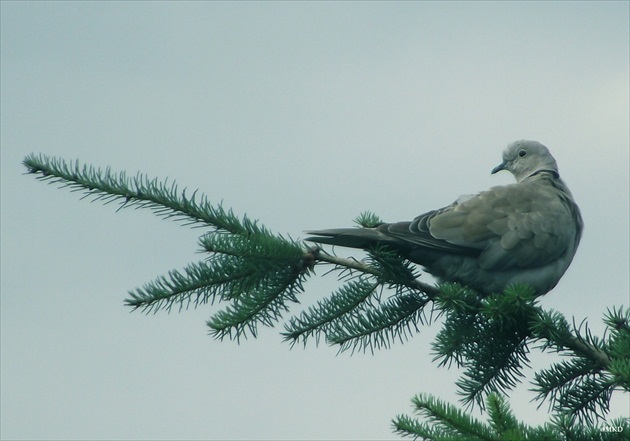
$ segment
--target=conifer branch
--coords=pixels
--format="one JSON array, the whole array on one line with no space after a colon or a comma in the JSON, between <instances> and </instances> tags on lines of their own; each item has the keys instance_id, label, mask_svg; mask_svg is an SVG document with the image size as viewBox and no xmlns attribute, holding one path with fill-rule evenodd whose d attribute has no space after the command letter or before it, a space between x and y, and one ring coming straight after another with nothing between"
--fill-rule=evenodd
<instances>
[{"instance_id":1,"label":"conifer branch","mask_svg":"<svg viewBox=\"0 0 630 441\"><path fill-rule=\"evenodd\" d=\"M548 311L539 310L537 319L533 323L533 332L535 337L543 342L543 348L553 350L559 352L570 350L576 355L585 357L592 360L596 360L602 368L606 368L610 365L611 359L602 348L598 347L597 343L588 340L588 329L587 336L581 336L578 328L574 326L574 331L572 331L568 323L562 314L555 311Z\"/></svg>"},{"instance_id":2,"label":"conifer branch","mask_svg":"<svg viewBox=\"0 0 630 441\"><path fill-rule=\"evenodd\" d=\"M420 423L403 415L397 416L392 422L395 432L403 436L411 436L429 440L455 440L488 441L496 439L489 427L452 405L426 394L418 394L412 400L415 412L420 416L426 419L428 423Z\"/></svg>"},{"instance_id":3,"label":"conifer branch","mask_svg":"<svg viewBox=\"0 0 630 441\"><path fill-rule=\"evenodd\" d=\"M433 347L437 359L441 359L440 365L450 365L453 361L465 368L464 375L457 383L464 402L477 404L483 408L485 396L492 392L504 391L513 388L523 376L522 368L528 365L528 318L535 300L530 288L508 289L502 294L481 298L464 288L452 285L442 285L443 296L436 300L436 307L445 317L443 326L434 343Z\"/></svg>"},{"instance_id":4,"label":"conifer branch","mask_svg":"<svg viewBox=\"0 0 630 441\"><path fill-rule=\"evenodd\" d=\"M128 207L151 209L159 217L181 221L188 225L209 227L198 240L202 250L208 254L207 259L170 272L130 292L126 305L148 312L218 303L226 306L211 316L207 323L214 338L239 340L258 333L258 326L275 326L305 290L303 286L318 265L330 265L343 285L330 296L287 320L283 337L292 344L314 338L317 343L321 336L342 350L373 350L406 340L426 322L425 308L431 303L438 319L442 318L442 327L432 346L440 367L455 364L465 370L457 384L464 403L475 404L489 413L489 424L481 423L458 409L424 394L413 399L416 409L430 424L400 415L394 422L396 433L433 440L506 439L541 440L616 440L628 432L627 424L621 420L614 422L622 431L604 430L594 421L606 416L613 390L630 391L630 311L625 307L609 310L603 320L609 329L603 338L595 338L586 325L571 326L560 312L541 310L532 290L524 286L508 288L504 293L484 296L456 284L433 286L419 280L414 265L386 246L370 248L364 261L341 258L323 250L273 233L254 220L210 204L205 196L179 189L175 183L163 182L138 174L131 178L126 175L44 156L29 155L24 161L27 171L38 179L83 193L83 197L108 204L117 200L120 209ZM554 351L571 358L535 373L534 384L538 400L548 400L555 417L551 424L532 429L518 422L501 396L520 382L533 344L543 351ZM366 228L382 222L374 214L364 213L355 221Z\"/></svg>"},{"instance_id":5,"label":"conifer branch","mask_svg":"<svg viewBox=\"0 0 630 441\"><path fill-rule=\"evenodd\" d=\"M327 253L319 247L316 246L311 249L315 260L320 262L333 264L338 268L356 270L362 273L370 274L382 279L384 276L383 272L378 270L375 266L367 264L363 262L352 259L343 258ZM440 294L440 290L434 286L415 279L406 281L406 286L411 289L419 291L425 294L430 298L437 298Z\"/></svg>"},{"instance_id":6,"label":"conifer branch","mask_svg":"<svg viewBox=\"0 0 630 441\"><path fill-rule=\"evenodd\" d=\"M240 291L239 284L243 279L252 278L255 269L239 266L231 259L224 259L220 261L201 262L189 265L184 269L184 273L174 270L170 271L167 277L161 276L155 281L148 283L143 287L129 292L130 298L125 300L125 304L135 309L140 309L147 312L163 309L170 311L174 304L179 304L179 310L186 308L192 303L196 308L199 304L213 303L217 296L221 298L237 297Z\"/></svg>"},{"instance_id":7,"label":"conifer branch","mask_svg":"<svg viewBox=\"0 0 630 441\"><path fill-rule=\"evenodd\" d=\"M399 415L391 422L396 434L416 439L435 441L498 441L503 440L526 441L625 441L630 431L630 425L627 419L619 418L609 421L605 424L586 427L575 424L572 419L562 415L541 426L533 427L518 422L502 396L492 392L487 398L486 405L489 416L489 423L483 423L453 406L426 394L420 394L412 399L415 412L428 422L421 422L406 415Z\"/></svg>"},{"instance_id":8,"label":"conifer branch","mask_svg":"<svg viewBox=\"0 0 630 441\"><path fill-rule=\"evenodd\" d=\"M396 296L377 306L371 305L365 308L356 308L333 323L332 329L328 333L327 339L330 343L340 345L340 350L352 349L371 350L390 347L395 340L405 342L414 331L419 332L418 324L422 324L422 311L429 300L413 294L403 296Z\"/></svg>"},{"instance_id":9,"label":"conifer branch","mask_svg":"<svg viewBox=\"0 0 630 441\"><path fill-rule=\"evenodd\" d=\"M84 193L83 197L108 204L114 201L120 201L119 209L130 207L151 209L157 216L182 221L187 225L202 225L236 234L245 235L262 231L256 222L244 217L242 221L237 218L231 210L225 211L221 205L214 206L204 197L198 197L196 190L189 196L186 188L180 191L175 182L169 184L167 180L160 182L156 179L151 179L139 173L130 179L125 172L113 173L109 167L104 170L81 164L77 161L67 163L60 159L33 154L26 157L23 162L28 173L37 175L37 179L58 185L63 188L67 187L74 191L80 191Z\"/></svg>"},{"instance_id":10,"label":"conifer branch","mask_svg":"<svg viewBox=\"0 0 630 441\"><path fill-rule=\"evenodd\" d=\"M308 308L308 311L304 311L298 316L293 316L285 326L286 332L284 333L285 341L290 341L293 346L300 338L305 345L307 340L310 336L315 336L317 343L321 334L327 335L334 323L366 301L367 298L372 295L379 285L378 283L370 282L362 279L358 279L343 286L330 297L318 302L316 306Z\"/></svg>"}]
</instances>

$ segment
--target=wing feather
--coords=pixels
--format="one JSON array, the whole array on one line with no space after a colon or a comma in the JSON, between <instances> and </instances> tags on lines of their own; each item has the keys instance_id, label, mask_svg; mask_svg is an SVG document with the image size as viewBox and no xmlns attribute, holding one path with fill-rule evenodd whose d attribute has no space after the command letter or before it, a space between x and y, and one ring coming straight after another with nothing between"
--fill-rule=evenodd
<instances>
[{"instance_id":1,"label":"wing feather","mask_svg":"<svg viewBox=\"0 0 630 441\"><path fill-rule=\"evenodd\" d=\"M576 234L569 226L573 225L572 213L563 201L558 189L541 179L536 179L529 182L496 187L460 202L456 202L446 207L420 215L412 221L381 225L379 229L382 233L404 243L408 246L446 253L474 255L479 256L479 264L484 269L500 269L534 267L546 265L566 252L566 244L570 242L569 237Z\"/></svg>"}]
</instances>

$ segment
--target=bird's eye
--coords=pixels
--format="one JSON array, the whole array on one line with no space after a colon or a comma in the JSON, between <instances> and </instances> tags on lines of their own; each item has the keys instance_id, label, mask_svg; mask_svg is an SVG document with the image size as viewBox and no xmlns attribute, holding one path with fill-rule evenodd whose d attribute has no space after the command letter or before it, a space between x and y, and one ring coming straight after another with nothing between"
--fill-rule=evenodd
<instances>
[{"instance_id":1,"label":"bird's eye","mask_svg":"<svg viewBox=\"0 0 630 441\"><path fill-rule=\"evenodd\" d=\"M522 158L523 156L524 158L527 154L526 150L523 149L519 150L518 155L518 156Z\"/></svg>"}]
</instances>

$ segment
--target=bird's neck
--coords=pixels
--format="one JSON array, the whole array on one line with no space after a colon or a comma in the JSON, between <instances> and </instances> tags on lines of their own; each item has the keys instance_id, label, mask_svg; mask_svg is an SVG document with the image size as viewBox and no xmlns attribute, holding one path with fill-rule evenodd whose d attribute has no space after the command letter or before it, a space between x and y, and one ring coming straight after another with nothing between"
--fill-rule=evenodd
<instances>
[{"instance_id":1,"label":"bird's neck","mask_svg":"<svg viewBox=\"0 0 630 441\"><path fill-rule=\"evenodd\" d=\"M545 173L549 174L555 179L559 179L559 174L557 170L549 169L541 169L537 170L528 176L528 178L530 178Z\"/></svg>"}]
</instances>

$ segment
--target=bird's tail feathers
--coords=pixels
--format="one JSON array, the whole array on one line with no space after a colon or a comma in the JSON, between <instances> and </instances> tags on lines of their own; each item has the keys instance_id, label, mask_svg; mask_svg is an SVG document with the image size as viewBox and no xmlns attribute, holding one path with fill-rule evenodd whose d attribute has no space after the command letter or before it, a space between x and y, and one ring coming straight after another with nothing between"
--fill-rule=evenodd
<instances>
[{"instance_id":1,"label":"bird's tail feathers","mask_svg":"<svg viewBox=\"0 0 630 441\"><path fill-rule=\"evenodd\" d=\"M306 238L305 240L322 244L326 244L354 248L364 249L369 247L378 243L385 243L393 240L374 228L340 228L334 229L307 231L306 233L312 235Z\"/></svg>"}]
</instances>

